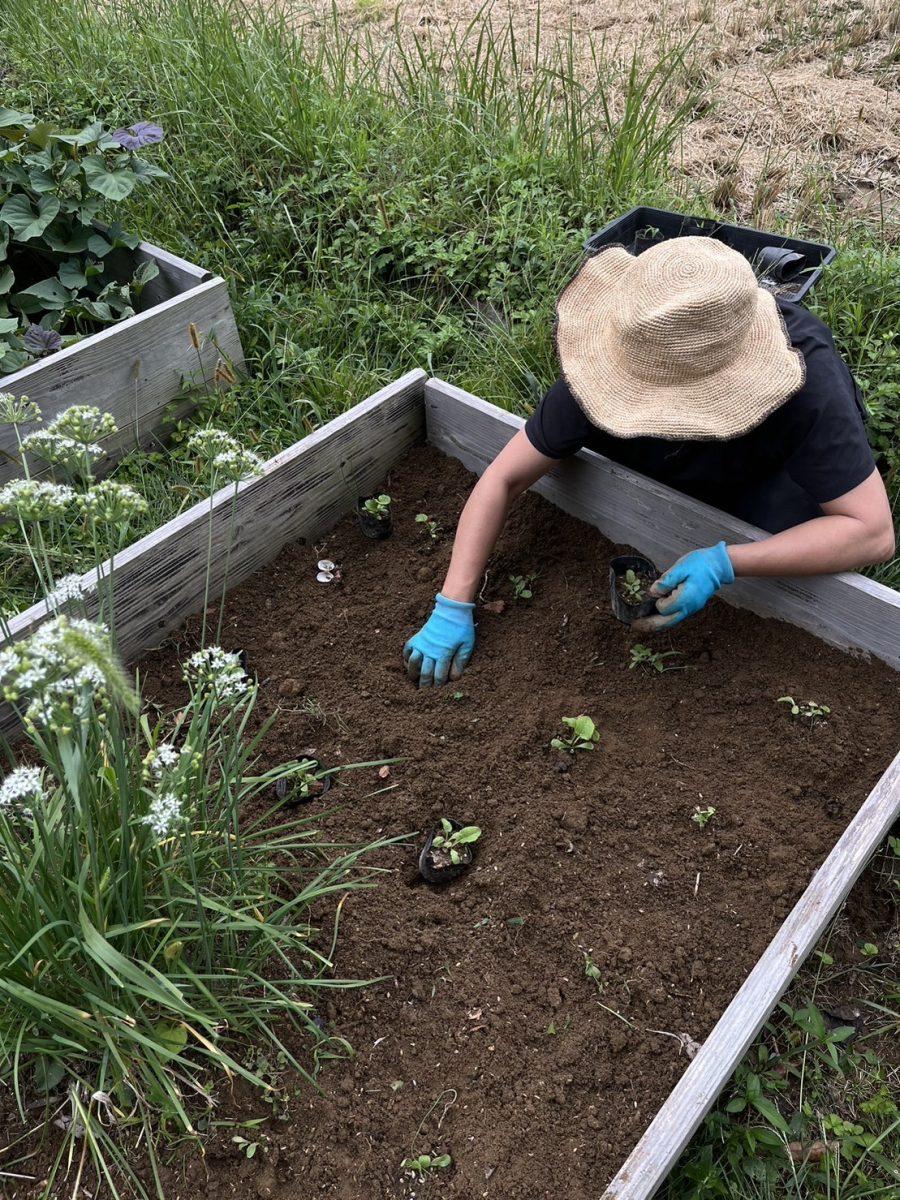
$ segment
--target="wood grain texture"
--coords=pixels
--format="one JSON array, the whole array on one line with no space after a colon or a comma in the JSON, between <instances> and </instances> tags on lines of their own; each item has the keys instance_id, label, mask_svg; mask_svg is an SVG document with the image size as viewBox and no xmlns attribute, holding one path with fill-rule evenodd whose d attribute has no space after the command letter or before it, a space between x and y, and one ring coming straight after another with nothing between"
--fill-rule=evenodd
<instances>
[{"instance_id":1,"label":"wood grain texture","mask_svg":"<svg viewBox=\"0 0 900 1200\"><path fill-rule=\"evenodd\" d=\"M533 489L562 509L596 527L614 542L631 545L663 568L688 551L720 541L754 541L767 536L763 531L585 449L546 476ZM778 617L802 628L834 646L870 654L900 669L900 594L855 572L807 578L741 579L721 591L722 600L765 617ZM522 419L440 380L432 378L425 387L428 441L479 474L524 424Z\"/></svg>"},{"instance_id":2,"label":"wood grain texture","mask_svg":"<svg viewBox=\"0 0 900 1200\"><path fill-rule=\"evenodd\" d=\"M799 968L812 949L900 813L900 757L899 753L847 828L747 978L627 1160L603 1194L603 1200L647 1200L661 1184Z\"/></svg>"},{"instance_id":3,"label":"wood grain texture","mask_svg":"<svg viewBox=\"0 0 900 1200\"><path fill-rule=\"evenodd\" d=\"M261 476L221 490L209 501L200 502L116 556L113 578L116 622L120 651L129 663L157 644L186 618L202 609L205 591L208 537L212 538L210 601L218 601L223 589L226 546L231 543L227 583L231 588L273 559L289 541L317 538L353 508L358 496L370 493L411 446L424 438L423 396L425 373L418 369L407 374L266 462ZM47 618L46 605L41 601L10 621L10 636L14 640L28 635ZM0 712L0 727L7 737L14 736L19 725L8 707ZM93 571L82 578L91 614L97 610Z\"/></svg>"},{"instance_id":4,"label":"wood grain texture","mask_svg":"<svg viewBox=\"0 0 900 1200\"><path fill-rule=\"evenodd\" d=\"M45 424L62 410L74 404L92 404L114 415L120 432L103 444L112 459L137 444L143 444L160 429L165 408L183 392L185 381L211 381L221 352L240 367L243 363L243 353L224 279L214 277L122 322L0 380L0 390L30 397L41 409ZM0 482L20 473L15 461L17 447L13 429L0 425ZM189 340L188 325L193 322L205 339L199 355Z\"/></svg>"}]
</instances>

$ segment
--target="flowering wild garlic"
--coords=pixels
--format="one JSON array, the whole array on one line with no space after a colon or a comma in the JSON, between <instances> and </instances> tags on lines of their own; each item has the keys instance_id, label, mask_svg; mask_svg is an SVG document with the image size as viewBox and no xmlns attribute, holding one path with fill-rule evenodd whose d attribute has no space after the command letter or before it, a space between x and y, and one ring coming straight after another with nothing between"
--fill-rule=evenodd
<instances>
[{"instance_id":1,"label":"flowering wild garlic","mask_svg":"<svg viewBox=\"0 0 900 1200\"><path fill-rule=\"evenodd\" d=\"M0 488L0 520L7 512L25 522L32 522L62 517L77 496L71 487L46 481L23 479L14 479Z\"/></svg>"},{"instance_id":2,"label":"flowering wild garlic","mask_svg":"<svg viewBox=\"0 0 900 1200\"><path fill-rule=\"evenodd\" d=\"M111 648L108 630L101 624L61 615L45 622L29 637L0 652L0 696L20 709L24 707L23 720L29 730L42 727L67 737L77 724L87 721L95 710L102 715L114 699L120 703L133 705L135 698Z\"/></svg>"},{"instance_id":3,"label":"flowering wild garlic","mask_svg":"<svg viewBox=\"0 0 900 1200\"><path fill-rule=\"evenodd\" d=\"M73 574L69 574L59 579L46 597L46 602L49 608L57 611L72 601L80 601L84 599L84 592L80 576Z\"/></svg>"},{"instance_id":4,"label":"flowering wild garlic","mask_svg":"<svg viewBox=\"0 0 900 1200\"><path fill-rule=\"evenodd\" d=\"M220 700L238 700L247 693L250 685L237 653L228 652L217 646L210 646L196 652L189 658L183 668L184 679L198 691L208 687L212 689Z\"/></svg>"},{"instance_id":5,"label":"flowering wild garlic","mask_svg":"<svg viewBox=\"0 0 900 1200\"><path fill-rule=\"evenodd\" d=\"M113 416L93 406L75 405L61 412L47 427L47 432L62 435L86 446L117 432L117 426Z\"/></svg>"},{"instance_id":6,"label":"flowering wild garlic","mask_svg":"<svg viewBox=\"0 0 900 1200\"><path fill-rule=\"evenodd\" d=\"M43 794L43 772L41 768L24 766L14 769L0 784L0 809L18 807L25 801L35 801L41 798Z\"/></svg>"},{"instance_id":7,"label":"flowering wild garlic","mask_svg":"<svg viewBox=\"0 0 900 1200\"><path fill-rule=\"evenodd\" d=\"M147 510L147 502L132 486L112 480L104 480L92 485L78 497L79 506L86 515L99 522L118 525L124 524Z\"/></svg>"},{"instance_id":8,"label":"flowering wild garlic","mask_svg":"<svg viewBox=\"0 0 900 1200\"><path fill-rule=\"evenodd\" d=\"M147 813L142 819L144 824L148 825L156 837L161 839L170 835L176 828L182 817L181 801L172 791L155 796L151 802Z\"/></svg>"},{"instance_id":9,"label":"flowering wild garlic","mask_svg":"<svg viewBox=\"0 0 900 1200\"><path fill-rule=\"evenodd\" d=\"M251 475L259 474L263 464L259 456L243 447L236 439L224 431L216 429L203 429L195 432L189 439L187 445L188 452L196 456L199 468L210 468L216 478L234 482Z\"/></svg>"},{"instance_id":10,"label":"flowering wild garlic","mask_svg":"<svg viewBox=\"0 0 900 1200\"><path fill-rule=\"evenodd\" d=\"M29 400L27 396L17 397L11 393L0 393L0 423L10 425L16 425L36 422L41 420L40 410L37 404Z\"/></svg>"},{"instance_id":11,"label":"flowering wild garlic","mask_svg":"<svg viewBox=\"0 0 900 1200\"><path fill-rule=\"evenodd\" d=\"M71 437L55 432L48 428L28 435L22 442L23 450L51 464L71 470L87 467L104 453L101 445L94 443L83 443Z\"/></svg>"}]
</instances>

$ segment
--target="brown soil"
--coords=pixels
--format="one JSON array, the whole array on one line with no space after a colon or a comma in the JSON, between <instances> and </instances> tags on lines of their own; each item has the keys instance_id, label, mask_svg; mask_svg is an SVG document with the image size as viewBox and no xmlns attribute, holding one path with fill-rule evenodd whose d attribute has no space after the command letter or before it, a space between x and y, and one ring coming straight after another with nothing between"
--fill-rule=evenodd
<instances>
[{"instance_id":1,"label":"brown soil","mask_svg":"<svg viewBox=\"0 0 900 1200\"><path fill-rule=\"evenodd\" d=\"M273 0L314 31L329 24L334 3L343 29L360 28L379 53L389 49L395 38L453 52L474 51L487 14L501 32L509 22L517 36L517 57L527 73L533 66L535 30L540 12L542 54L551 55L554 44L572 35L576 73L590 82L597 69L590 44L630 54L636 47L652 62L662 46L691 42L683 85L705 90L676 151L675 164L689 180L699 180L722 210L764 227L778 210L817 223L821 199L868 218L894 238L900 227L900 15L895 0L654 0L638 6L625 0L497 0L486 8L482 0L335 0ZM684 91L677 88L661 102L672 109Z\"/></svg>"},{"instance_id":2,"label":"brown soil","mask_svg":"<svg viewBox=\"0 0 900 1200\"><path fill-rule=\"evenodd\" d=\"M479 648L463 680L442 690L417 692L404 675L399 647L426 615L449 558L452 528L473 479L457 465L424 448L411 455L386 482L394 501L394 537L373 544L348 517L317 547L295 545L229 597L226 640L245 649L260 681L259 716L281 711L265 747L271 764L313 751L330 765L400 755L386 782L372 770L344 776L320 807L341 803L321 824L338 841L425 831L443 813L484 827L472 869L446 890L417 883L415 838L380 853L381 883L345 903L335 965L338 977L381 979L364 990L334 993L323 1014L355 1047L356 1058L325 1070L323 1098L307 1093L292 1102L287 1118L253 1131L266 1148L251 1162L224 1136L170 1185L169 1196L337 1197L348 1200L423 1196L596 1198L687 1065L679 1035L702 1041L896 749L897 674L851 658L782 623L762 621L717 602L658 648L678 648L688 669L661 675L626 668L634 638L609 612L607 563L615 549L597 533L530 495L517 505L497 550L482 599L506 601L502 612L479 611ZM145 693L167 707L182 700L176 662L197 644L197 621L143 664ZM563 716L586 712L596 720L602 736L596 750L563 763L547 746ZM423 1186L399 1170L404 1156L428 1151L451 1153L454 1167ZM793 719L776 698L787 693L830 704L832 717L813 728ZM533 602L513 603L508 575L538 572ZM317 584L314 563L326 555L342 566L340 586ZM424 509L446 530L434 553L414 515ZM690 816L711 804L716 815L702 831ZM601 971L602 990L585 974L586 954ZM266 1107L251 1097L244 1115L264 1116Z\"/></svg>"}]
</instances>

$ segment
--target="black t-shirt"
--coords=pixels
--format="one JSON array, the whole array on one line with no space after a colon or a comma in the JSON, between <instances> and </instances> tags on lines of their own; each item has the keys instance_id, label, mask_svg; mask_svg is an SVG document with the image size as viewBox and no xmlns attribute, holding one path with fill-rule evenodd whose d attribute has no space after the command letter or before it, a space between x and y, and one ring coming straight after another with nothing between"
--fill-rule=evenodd
<instances>
[{"instance_id":1,"label":"black t-shirt","mask_svg":"<svg viewBox=\"0 0 900 1200\"><path fill-rule=\"evenodd\" d=\"M778 302L793 345L802 352L806 365L805 385L751 432L729 440L679 440L650 437L620 438L592 425L562 377L552 386L525 425L526 433L534 448L549 458L563 459L585 446L689 495L774 532L822 514L819 505L842 496L865 480L875 466L863 423L859 393L849 369L837 353L829 328L799 303Z\"/></svg>"}]
</instances>

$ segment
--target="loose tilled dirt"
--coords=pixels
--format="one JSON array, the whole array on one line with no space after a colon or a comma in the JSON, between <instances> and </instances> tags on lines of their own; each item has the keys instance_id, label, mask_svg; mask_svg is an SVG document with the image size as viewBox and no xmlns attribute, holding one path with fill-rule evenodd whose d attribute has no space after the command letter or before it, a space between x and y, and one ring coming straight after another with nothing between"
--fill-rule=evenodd
<instances>
[{"instance_id":1,"label":"loose tilled dirt","mask_svg":"<svg viewBox=\"0 0 900 1200\"><path fill-rule=\"evenodd\" d=\"M425 448L410 455L385 483L394 501L394 537L381 543L365 539L351 516L317 547L294 545L229 597L226 642L244 648L260 682L260 715L281 712L265 746L270 765L312 751L329 764L402 756L385 782L373 769L346 775L319 807L340 803L321 825L336 840L355 841L424 830L443 813L484 827L473 869L444 891L416 881L416 837L375 856L385 871L376 889L352 894L343 907L335 975L384 980L361 990L332 994L321 1015L355 1047L356 1057L325 1068L322 1098L308 1089L292 1102L288 1116L248 1133L265 1147L250 1161L225 1136L171 1185L170 1195L369 1199L440 1195L467 1198L598 1197L689 1062L678 1037L702 1041L897 748L898 676L883 666L854 660L785 624L762 621L718 603L657 646L681 650L684 670L659 674L627 668L635 637L609 613L607 563L615 549L596 532L530 495L517 504L491 566L483 602L506 601L502 613L480 608L477 652L463 680L442 690L415 691L403 672L399 648L426 616L448 561L454 525L473 479L458 465ZM169 708L182 699L177 662L196 646L197 621L143 664L145 694ZM548 746L564 715L591 714L602 733L597 748L564 764ZM398 1169L404 1156L427 1151L452 1154L453 1168L422 1185ZM786 693L830 705L831 718L811 729L775 700ZM509 575L538 572L531 603L513 602ZM325 555L341 565L340 585L316 583L315 562ZM433 550L415 514L423 510L440 523L444 534ZM696 807L717 810L704 830L690 818ZM586 954L599 970L602 987L585 975ZM244 1115L264 1116L268 1109L253 1097Z\"/></svg>"}]
</instances>

